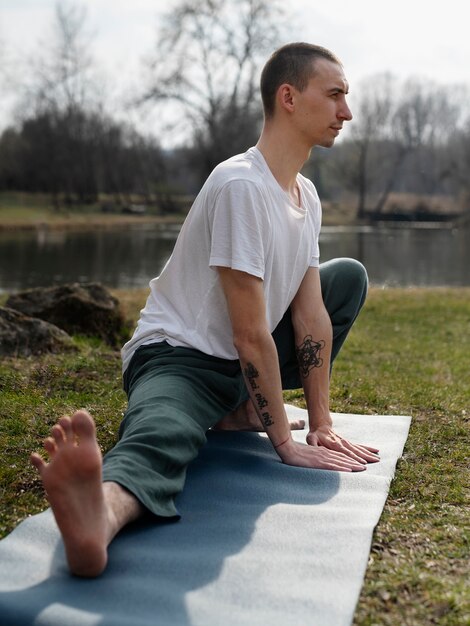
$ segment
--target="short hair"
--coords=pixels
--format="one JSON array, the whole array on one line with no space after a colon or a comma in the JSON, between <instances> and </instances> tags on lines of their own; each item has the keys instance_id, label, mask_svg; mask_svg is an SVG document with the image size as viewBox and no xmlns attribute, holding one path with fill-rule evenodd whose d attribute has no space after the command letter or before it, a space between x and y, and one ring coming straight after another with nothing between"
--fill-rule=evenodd
<instances>
[{"instance_id":1,"label":"short hair","mask_svg":"<svg viewBox=\"0 0 470 626\"><path fill-rule=\"evenodd\" d=\"M262 70L260 86L265 117L269 118L274 114L276 93L279 87L285 83L291 84L301 92L305 89L310 79L315 73L315 61L322 59L341 65L340 60L329 50L321 46L302 42L284 45L273 53Z\"/></svg>"}]
</instances>

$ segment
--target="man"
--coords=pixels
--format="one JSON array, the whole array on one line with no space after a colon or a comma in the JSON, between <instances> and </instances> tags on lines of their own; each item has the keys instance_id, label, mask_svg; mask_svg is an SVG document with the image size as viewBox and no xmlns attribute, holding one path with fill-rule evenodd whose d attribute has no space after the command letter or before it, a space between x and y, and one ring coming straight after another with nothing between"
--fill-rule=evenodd
<instances>
[{"instance_id":1,"label":"man","mask_svg":"<svg viewBox=\"0 0 470 626\"><path fill-rule=\"evenodd\" d=\"M319 266L320 203L313 184L299 174L313 146L331 147L345 122L353 119L345 99L349 88L340 61L327 49L302 43L285 46L273 54L262 72L261 85L265 123L257 146L219 165L207 180L185 221L172 255L161 275L150 283L150 294L133 337L123 349L124 385L130 399L117 446L106 455L103 468L92 419L84 410L61 418L44 444L51 461L47 464L35 453L31 460L38 469L63 538L71 572L81 576L98 576L106 566L108 544L122 527L148 512L165 517L178 516L173 497L182 490L187 466L195 458L209 428L253 428L259 418L281 460L289 465L343 471L359 471L378 459L376 449L350 443L333 431L329 408L329 369L364 301L367 288L365 269L358 262L342 259ZM283 403L282 388L304 387L309 423L307 445L293 441Z\"/></svg>"}]
</instances>

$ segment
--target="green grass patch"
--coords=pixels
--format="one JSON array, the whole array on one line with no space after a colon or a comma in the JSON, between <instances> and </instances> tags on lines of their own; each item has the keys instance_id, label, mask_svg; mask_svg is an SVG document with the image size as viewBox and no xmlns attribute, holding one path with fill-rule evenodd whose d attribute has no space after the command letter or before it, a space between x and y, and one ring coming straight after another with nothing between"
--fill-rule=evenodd
<instances>
[{"instance_id":1,"label":"green grass patch","mask_svg":"<svg viewBox=\"0 0 470 626\"><path fill-rule=\"evenodd\" d=\"M20 192L0 192L0 223L4 225L24 225L29 223L33 224L54 222L60 220L73 217L75 215L87 214L99 212L100 208L98 203L90 205L76 205L68 208L64 206L60 209L54 208L51 198L48 194Z\"/></svg>"},{"instance_id":2,"label":"green grass patch","mask_svg":"<svg viewBox=\"0 0 470 626\"><path fill-rule=\"evenodd\" d=\"M358 626L421 626L429 624L457 626L470 624L470 587L469 578L470 533L470 289L372 290L367 303L335 365L332 381L332 410L340 412L379 414L412 414L412 423L403 458L399 461L395 478L380 522L374 534L371 556L354 623ZM304 407L302 392L292 392L287 397Z\"/></svg>"},{"instance_id":3,"label":"green grass patch","mask_svg":"<svg viewBox=\"0 0 470 626\"><path fill-rule=\"evenodd\" d=\"M457 626L470 624L469 556L470 552L470 473L468 464L470 445L470 289L371 290L367 303L335 365L332 381L331 406L333 411L374 414L412 414L412 423L403 458L399 462L382 517L375 531L368 569L355 617L355 626L420 626L430 624ZM76 337L79 353L44 356L32 359L5 359L0 362L0 490L2 497L0 516L0 535L4 536L23 518L44 509L47 504L37 477L28 462L29 451L41 449L41 442L59 415L84 406L95 416L101 446L105 451L115 443L117 429L127 402L120 386L120 353L94 341ZM135 320L145 300L147 290L115 292L130 318ZM286 393L286 399L304 407L301 391Z\"/></svg>"},{"instance_id":4,"label":"green grass patch","mask_svg":"<svg viewBox=\"0 0 470 626\"><path fill-rule=\"evenodd\" d=\"M44 228L61 230L90 228L90 226L104 228L125 226L129 224L141 224L145 222L182 222L185 215L185 209L180 213L173 213L166 215L162 215L159 207L153 204L148 206L145 215L138 215L125 213L116 205L114 213L102 212L102 205L113 201L103 194L96 202L89 204L72 203L68 204L62 199L59 207L54 206L50 195L38 193L16 192L0 192L0 230L14 230ZM129 198L128 201L137 204L143 203L141 198ZM187 208L187 200L183 206Z\"/></svg>"}]
</instances>

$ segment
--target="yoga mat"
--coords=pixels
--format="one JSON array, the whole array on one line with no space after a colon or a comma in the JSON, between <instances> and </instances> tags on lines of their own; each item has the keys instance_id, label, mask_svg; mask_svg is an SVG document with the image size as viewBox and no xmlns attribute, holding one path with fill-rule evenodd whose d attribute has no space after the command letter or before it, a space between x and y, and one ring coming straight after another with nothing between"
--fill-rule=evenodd
<instances>
[{"instance_id":1,"label":"yoga mat","mask_svg":"<svg viewBox=\"0 0 470 626\"><path fill-rule=\"evenodd\" d=\"M102 576L91 581L69 575L59 534L50 510L23 521L0 545L0 625L7 626L346 626L352 622L369 555L372 532L379 519L393 474L407 437L410 417L333 414L336 431L353 441L380 447L381 461L356 474L288 467L281 463L264 434L251 433L209 432L207 444L189 468L186 488L177 503L183 519L170 523L140 522L127 528L110 546L110 564ZM306 411L288 406L289 418L306 417ZM305 441L306 430L293 433L296 440Z\"/></svg>"}]
</instances>

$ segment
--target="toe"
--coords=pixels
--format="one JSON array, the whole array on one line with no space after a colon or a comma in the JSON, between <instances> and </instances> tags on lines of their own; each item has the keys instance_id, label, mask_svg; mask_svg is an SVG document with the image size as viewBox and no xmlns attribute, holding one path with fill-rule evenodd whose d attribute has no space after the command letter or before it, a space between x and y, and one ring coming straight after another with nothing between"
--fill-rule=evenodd
<instances>
[{"instance_id":1,"label":"toe","mask_svg":"<svg viewBox=\"0 0 470 626\"><path fill-rule=\"evenodd\" d=\"M57 451L57 446L55 441L52 437L48 437L44 442L44 447L47 452L51 457L54 456Z\"/></svg>"},{"instance_id":2,"label":"toe","mask_svg":"<svg viewBox=\"0 0 470 626\"><path fill-rule=\"evenodd\" d=\"M94 421L88 412L84 410L80 410L73 415L71 419L71 426L74 434L80 439L94 439L96 432Z\"/></svg>"},{"instance_id":3,"label":"toe","mask_svg":"<svg viewBox=\"0 0 470 626\"><path fill-rule=\"evenodd\" d=\"M71 418L67 415L63 415L58 421L59 426L61 427L64 433L66 440L73 440L74 438L74 434L73 432Z\"/></svg>"},{"instance_id":4,"label":"toe","mask_svg":"<svg viewBox=\"0 0 470 626\"><path fill-rule=\"evenodd\" d=\"M43 459L40 455L36 453L32 453L30 456L30 460L33 466L40 472L42 471L42 470L46 465L45 461Z\"/></svg>"},{"instance_id":5,"label":"toe","mask_svg":"<svg viewBox=\"0 0 470 626\"><path fill-rule=\"evenodd\" d=\"M59 447L64 444L66 440L64 431L60 425L56 424L52 429L52 436L57 446L58 447Z\"/></svg>"}]
</instances>

